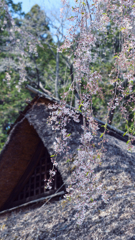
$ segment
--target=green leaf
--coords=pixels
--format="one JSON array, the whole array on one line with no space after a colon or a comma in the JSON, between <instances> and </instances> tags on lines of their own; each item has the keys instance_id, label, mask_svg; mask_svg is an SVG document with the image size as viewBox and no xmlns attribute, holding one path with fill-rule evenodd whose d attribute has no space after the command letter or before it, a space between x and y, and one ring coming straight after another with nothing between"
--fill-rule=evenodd
<instances>
[{"instance_id":1,"label":"green leaf","mask_svg":"<svg viewBox=\"0 0 135 240\"><path fill-rule=\"evenodd\" d=\"M83 106L85 105L81 104L79 105L79 109Z\"/></svg>"},{"instance_id":2,"label":"green leaf","mask_svg":"<svg viewBox=\"0 0 135 240\"><path fill-rule=\"evenodd\" d=\"M82 114L81 108L80 110L81 106L83 106L83 104L80 104L77 110L78 112L79 110Z\"/></svg>"},{"instance_id":3,"label":"green leaf","mask_svg":"<svg viewBox=\"0 0 135 240\"><path fill-rule=\"evenodd\" d=\"M66 162L66 163L70 162L70 160L69 158Z\"/></svg>"},{"instance_id":4,"label":"green leaf","mask_svg":"<svg viewBox=\"0 0 135 240\"><path fill-rule=\"evenodd\" d=\"M126 144L130 143L131 141L132 140L128 140Z\"/></svg>"},{"instance_id":5,"label":"green leaf","mask_svg":"<svg viewBox=\"0 0 135 240\"><path fill-rule=\"evenodd\" d=\"M91 197L90 201L93 202L94 201Z\"/></svg>"},{"instance_id":6,"label":"green leaf","mask_svg":"<svg viewBox=\"0 0 135 240\"><path fill-rule=\"evenodd\" d=\"M100 136L100 138L103 137L104 133L103 132Z\"/></svg>"},{"instance_id":7,"label":"green leaf","mask_svg":"<svg viewBox=\"0 0 135 240\"><path fill-rule=\"evenodd\" d=\"M122 135L124 136L128 133L126 132Z\"/></svg>"},{"instance_id":8,"label":"green leaf","mask_svg":"<svg viewBox=\"0 0 135 240\"><path fill-rule=\"evenodd\" d=\"M128 52L133 49L131 47L130 48L129 46ZM129 65L132 66L132 64Z\"/></svg>"},{"instance_id":9,"label":"green leaf","mask_svg":"<svg viewBox=\"0 0 135 240\"><path fill-rule=\"evenodd\" d=\"M65 48L63 48L62 50L62 54L63 53L68 50Z\"/></svg>"},{"instance_id":10,"label":"green leaf","mask_svg":"<svg viewBox=\"0 0 135 240\"><path fill-rule=\"evenodd\" d=\"M71 19L75 17L73 16L72 16L67 19Z\"/></svg>"},{"instance_id":11,"label":"green leaf","mask_svg":"<svg viewBox=\"0 0 135 240\"><path fill-rule=\"evenodd\" d=\"M86 3L84 2L81 3L86 6Z\"/></svg>"},{"instance_id":12,"label":"green leaf","mask_svg":"<svg viewBox=\"0 0 135 240\"><path fill-rule=\"evenodd\" d=\"M124 27L119 30L121 31L125 29L126 28Z\"/></svg>"},{"instance_id":13,"label":"green leaf","mask_svg":"<svg viewBox=\"0 0 135 240\"><path fill-rule=\"evenodd\" d=\"M114 59L115 58L120 58L118 57L120 56L116 55L112 58Z\"/></svg>"}]
</instances>

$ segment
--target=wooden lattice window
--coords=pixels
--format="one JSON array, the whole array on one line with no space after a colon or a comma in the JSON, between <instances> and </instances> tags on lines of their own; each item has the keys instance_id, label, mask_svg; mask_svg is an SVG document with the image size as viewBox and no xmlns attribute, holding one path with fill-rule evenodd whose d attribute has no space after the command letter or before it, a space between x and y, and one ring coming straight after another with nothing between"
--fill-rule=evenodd
<instances>
[{"instance_id":1,"label":"wooden lattice window","mask_svg":"<svg viewBox=\"0 0 135 240\"><path fill-rule=\"evenodd\" d=\"M57 171L53 182L52 189L45 189L46 183L45 179L49 179L50 175L49 174L49 170L51 170L53 165L52 164L50 157L47 151L48 150L44 148L42 155L41 155L35 168L31 174L29 178L25 184L16 195L12 202L12 204L10 204L10 207L18 206L18 205L37 199L47 196L54 193L62 186L63 182L60 174L58 170L56 169ZM59 191L64 190L64 187L62 187Z\"/></svg>"}]
</instances>

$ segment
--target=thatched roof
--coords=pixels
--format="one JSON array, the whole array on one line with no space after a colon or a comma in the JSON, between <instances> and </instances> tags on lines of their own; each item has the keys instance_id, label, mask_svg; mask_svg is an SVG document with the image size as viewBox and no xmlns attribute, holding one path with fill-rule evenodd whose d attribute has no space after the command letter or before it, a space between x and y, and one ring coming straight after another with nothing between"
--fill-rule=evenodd
<instances>
[{"instance_id":1,"label":"thatched roof","mask_svg":"<svg viewBox=\"0 0 135 240\"><path fill-rule=\"evenodd\" d=\"M12 225L10 230L10 222L12 223L13 219L13 215L9 216L9 220L6 220L6 218L2 217L2 224L4 223L1 234L1 238L8 239L8 233L5 231L9 231L10 239L18 236L22 239L38 239L52 239L81 239L133 239L134 233L134 217L135 207L133 199L135 195L134 183L135 181L135 147L133 146L132 152L128 152L126 143L128 136L123 136L122 132L108 125L109 133L104 137L107 141L103 144L107 151L103 153L101 166L94 165L93 168L99 179L99 181L103 183L110 200L109 204L104 204L99 196L97 196L97 211L90 210L87 214L86 219L82 228L77 229L74 224L74 211L71 204L73 203L61 200L56 203L52 203L36 210L30 209L24 214L18 213L14 219L16 218L15 228L15 234L12 230ZM1 192L0 204L1 210L3 205L7 200L21 177L25 171L37 147L40 140L50 155L54 155L54 147L55 135L51 127L47 122L47 118L50 110L48 110L48 104L58 100L42 95L38 94L33 100L25 109L18 118L15 123L10 132L8 140L0 156L0 194ZM72 137L70 143L71 150L76 160L77 156L77 149L80 143L79 137L80 138L82 118L80 113L80 123L73 122L72 120L68 126L68 132L72 133ZM57 158L58 164L58 169L61 174L63 180L66 186L70 182L70 178L72 174L72 161L68 164L62 156ZM101 141L100 134L99 132L93 140L95 144L95 150L100 148L99 142ZM103 131L103 121L97 120L99 127L99 131ZM26 235L20 224L26 223L26 215L27 217ZM34 232L37 226L39 233ZM31 229L35 235L32 235ZM116 227L112 224L115 222ZM47 224L51 221L51 225ZM132 204L131 208L128 206Z\"/></svg>"},{"instance_id":2,"label":"thatched roof","mask_svg":"<svg viewBox=\"0 0 135 240\"><path fill-rule=\"evenodd\" d=\"M134 202L135 194L135 148L133 148L133 153L128 153L126 143L111 136L106 136L109 142L105 142L105 147L107 151L103 154L101 166L95 166L94 171L96 175L103 184L109 197L109 201L106 205L102 200L100 196L97 196L96 201L96 205L92 209L88 209L85 220L82 226L77 227L74 218L75 211L74 210L72 201L61 200L53 202L33 206L26 209L17 210L0 216L0 225L1 229L0 234L0 238L8 240L13 239L27 239L52 240L50 239L61 240L67 239L76 240L74 239L83 240L97 240L95 239L108 240L114 239L123 240L133 240L135 235L135 200ZM70 165L64 164L68 167Z\"/></svg>"},{"instance_id":3,"label":"thatched roof","mask_svg":"<svg viewBox=\"0 0 135 240\"><path fill-rule=\"evenodd\" d=\"M36 148L41 148L42 150L41 141L42 137L36 132L34 128L37 125L31 124L30 120L32 115L29 115L28 112L30 113L31 111L30 109L34 107L34 105L40 105L41 101L38 102L38 104L36 102L38 98L37 96L24 110L20 115L13 126L11 130L7 141L1 153L0 158L0 209L2 210L4 205L9 198L13 191L16 186L28 167L33 156L34 156ZM44 104L48 104L48 100L46 98ZM27 117L26 116L27 113L28 114Z\"/></svg>"},{"instance_id":4,"label":"thatched roof","mask_svg":"<svg viewBox=\"0 0 135 240\"><path fill-rule=\"evenodd\" d=\"M51 126L48 125L47 120L49 112L48 107L47 109L48 103L54 102L54 100L44 97L36 96L29 104L20 115L15 122L10 131L8 139L1 153L0 158L0 190L1 194L0 203L0 211L8 207L7 202L10 202L12 194L13 196L16 191L15 189L18 183L23 176L27 169L29 165L31 160L35 153L35 150L40 147L42 150L41 142L47 150L50 156L54 154L54 147L55 135L52 130ZM62 158L58 159L59 165L58 169L66 186L68 177L69 177L70 171L67 171L66 164L62 160ZM77 133L73 132L72 145L72 149L73 151L77 148L78 144L77 138L79 139L81 128L79 124L78 125ZM70 126L69 132L73 130L74 126Z\"/></svg>"},{"instance_id":5,"label":"thatched roof","mask_svg":"<svg viewBox=\"0 0 135 240\"><path fill-rule=\"evenodd\" d=\"M23 175L27 168L32 158L35 153L35 149L37 148L41 141L51 156L55 153L54 150L55 134L50 125L48 125L47 120L49 114L48 103L60 102L58 100L49 96L45 94L41 95L39 91L37 96L32 100L20 115L15 122L10 131L9 137L7 142L0 156L0 190L1 194L0 203L0 209L2 210L7 200L9 201L11 195L19 180ZM80 123L77 123L72 120L67 127L67 132L72 133L72 137L70 142L71 152L75 154L77 153L77 149L80 143L80 135L82 131L81 125L82 123L82 117L80 113ZM71 175L71 172L65 163L65 161L62 157L57 158L58 164L58 168L66 187L68 183ZM123 132L112 127L108 125L108 134L113 135L117 138L126 141L128 136L123 137ZM96 119L98 123L99 127L99 131L104 131L104 129L101 125L105 124L101 121ZM72 168L72 166L69 167Z\"/></svg>"}]
</instances>

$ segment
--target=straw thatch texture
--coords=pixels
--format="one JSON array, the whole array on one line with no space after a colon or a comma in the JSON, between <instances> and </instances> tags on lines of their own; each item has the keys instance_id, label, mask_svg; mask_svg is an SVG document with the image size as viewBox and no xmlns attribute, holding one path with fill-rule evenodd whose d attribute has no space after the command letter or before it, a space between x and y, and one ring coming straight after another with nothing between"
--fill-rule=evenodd
<instances>
[{"instance_id":1,"label":"straw thatch texture","mask_svg":"<svg viewBox=\"0 0 135 240\"><path fill-rule=\"evenodd\" d=\"M36 104L27 112L26 117L31 125L33 125L36 131L42 140L42 141L44 145L47 149L50 155L51 155L55 154L54 147L54 143L56 142L55 137L56 136L60 136L60 132L58 130L56 135L55 131L52 130L52 126L51 126L47 123L48 121L49 111L47 107L43 102L40 102ZM71 121L67 126L67 132L72 133L71 135L71 139L69 142L70 149L70 153L74 153L74 156L77 152L77 148L79 147L80 142L79 138L82 131L81 124L79 123L77 123L72 120ZM66 154L65 153L62 155L57 157L58 166L58 170L59 170L62 176L62 178L65 184L67 184L68 180L68 179L70 176L70 172L67 166L65 159L62 157Z\"/></svg>"},{"instance_id":2,"label":"straw thatch texture","mask_svg":"<svg viewBox=\"0 0 135 240\"><path fill-rule=\"evenodd\" d=\"M45 148L47 148L49 154L52 155L54 154L54 146L56 133L52 129L52 128L48 123L48 118L50 110L47 108L48 104L53 102L43 97L36 96L32 101L24 110L18 118L13 126L7 143L0 156L0 181L0 188L1 194L0 207L2 210L2 205L8 200L10 195L25 171L34 154L39 141L41 139L43 143ZM67 132L72 133L70 142L69 140L70 152L74 158L69 162L71 163L66 163L66 159L64 159L65 152L62 156L57 156L58 165L58 169L61 175L63 180L66 187L70 181L72 173L72 165L75 157L77 157L77 150L80 144L80 137L82 130L81 126L82 122L82 117L80 114L80 123L77 123L72 120L70 122L67 126ZM100 131L104 131L104 127L100 127ZM110 133L115 135L112 128ZM58 130L57 134L60 136L60 132Z\"/></svg>"},{"instance_id":3,"label":"straw thatch texture","mask_svg":"<svg viewBox=\"0 0 135 240\"><path fill-rule=\"evenodd\" d=\"M106 191L109 198L109 203L105 204L98 193L96 197L97 202L93 209L88 209L85 220L82 226L78 228L75 223L74 216L75 212L73 208L74 203L63 200L56 202L52 202L44 206L35 208L31 207L10 213L0 216L0 239L4 240L17 239L38 240L51 239L60 240L64 239L95 240L99 239L104 240L111 240L116 239L131 240L135 239L135 152L135 146L133 146L132 152L128 152L126 143L112 136L106 135L103 145L105 148L101 159L102 165L94 164L93 168L99 183L103 183L103 187ZM40 140L40 138L47 149L50 155L54 154L55 133L47 121L49 114L47 106L50 100L43 98L36 97L16 121L12 129L8 140L0 156L0 204L2 205L8 198L10 194L25 171L33 155ZM80 115L80 123L76 123L71 120L67 127L68 132L71 133L71 139L69 143L73 157L69 163L63 158L64 154L57 158L58 163L58 167L65 185L69 184L73 170L72 165L77 156L77 149L80 144L80 135L82 130L81 126L82 120ZM100 131L93 140L95 147L95 151L100 149ZM112 130L111 134L117 135ZM117 130L118 138L119 134ZM60 135L59 131L57 134Z\"/></svg>"},{"instance_id":4,"label":"straw thatch texture","mask_svg":"<svg viewBox=\"0 0 135 240\"><path fill-rule=\"evenodd\" d=\"M61 200L57 202L52 202L44 206L39 205L35 208L33 207L12 212L12 213L0 216L0 238L3 240L17 239L26 240L63 240L67 239L74 240L117 240L135 240L135 147L133 147L133 152L128 152L126 143L111 136L105 136L106 141L103 145L107 151L103 154L101 166L94 165L94 169L95 173L99 179L99 182L103 183L104 187L109 197L109 202L105 204L97 193L97 203L92 209L88 209L85 220L82 226L77 227L74 218L75 212L73 208L73 202L69 201ZM96 149L100 148L98 144L101 140L98 135L95 141L95 145ZM68 162L66 166L68 167Z\"/></svg>"}]
</instances>

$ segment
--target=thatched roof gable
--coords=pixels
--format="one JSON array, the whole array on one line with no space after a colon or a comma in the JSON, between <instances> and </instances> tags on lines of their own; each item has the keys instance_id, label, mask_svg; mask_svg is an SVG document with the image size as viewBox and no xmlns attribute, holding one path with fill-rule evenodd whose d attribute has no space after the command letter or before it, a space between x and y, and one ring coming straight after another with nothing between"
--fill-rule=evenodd
<instances>
[{"instance_id":1,"label":"thatched roof gable","mask_svg":"<svg viewBox=\"0 0 135 240\"><path fill-rule=\"evenodd\" d=\"M59 202L49 203L49 205L44 205L35 209L30 208L16 214L3 215L0 219L1 229L0 237L5 239L10 239L15 237L31 239L53 239L54 237L57 239L116 239L134 239L134 230L135 222L134 218L135 206L134 202L135 190L134 186L135 178L135 146L133 146L132 152L127 150L127 142L128 135L123 137L123 132L108 125L109 133L105 135L104 147L106 151L103 152L101 165L93 164L93 168L99 183L103 183L103 187L108 195L109 201L107 204L102 201L101 197L97 192L95 209L88 209L84 223L80 228L76 228L74 216L75 212L73 208L74 203L72 201L60 200ZM53 146L55 139L55 134L51 127L47 122L49 111L47 107L48 103L54 102L44 97L38 95L25 109L16 121L10 133L9 138L0 156L0 189L1 195L0 202L1 206L8 199L11 192L19 180L19 176L23 175L28 163L35 151L40 140L44 146L48 151L51 156L54 152ZM71 121L67 128L72 133L72 137L70 143L72 153L74 153L74 158L77 159L77 149L80 143L81 124ZM72 175L72 161L67 164L62 156L57 158L58 164L58 168L66 185ZM100 149L100 131L93 140L95 146L95 150ZM97 120L101 132L104 130L102 121ZM80 120L82 120L80 114ZM4 216L9 216L8 218Z\"/></svg>"},{"instance_id":2,"label":"thatched roof gable","mask_svg":"<svg viewBox=\"0 0 135 240\"><path fill-rule=\"evenodd\" d=\"M49 103L57 102L57 100L48 98L45 96L41 96L37 95L29 104L20 115L13 126L10 132L9 138L0 156L0 190L1 194L0 205L0 210L10 198L11 192L12 194L19 181L25 172L31 160L40 141L42 141L43 145L47 150L50 156L54 154L55 133L50 125L48 125L47 119L49 115L49 111L48 106ZM77 158L77 150L80 144L80 135L82 131L81 125L82 123L82 117L80 113L80 123L77 123L72 120L67 126L67 130L71 135L71 139L69 143L70 147L70 153ZM72 173L72 161L68 165L63 157L65 153L63 153L63 156L57 156L58 165L58 169L61 175L65 185L66 187L70 181ZM126 141L128 136L123 137L123 133L120 131L108 125L109 133L107 134L113 135L117 138ZM99 131L104 131L103 122L99 120L97 120L99 127ZM100 134L92 140L96 143L96 148L100 148L97 143L102 139L99 139ZM111 146L111 142L115 139L111 136L109 143ZM60 131L56 133L60 135Z\"/></svg>"},{"instance_id":3,"label":"thatched roof gable","mask_svg":"<svg viewBox=\"0 0 135 240\"><path fill-rule=\"evenodd\" d=\"M52 103L53 102L45 98L40 98L37 96L25 109L18 118L10 131L9 138L0 156L0 170L2 174L0 174L0 181L1 179L0 186L1 195L0 204L0 210L7 208L7 207L12 195L14 195L15 190L18 183L26 171L31 160L39 143L42 142L50 155L54 154L54 147L55 135L50 125L48 125L47 120L49 113L49 111L47 107L48 103ZM70 169L67 169L67 166L64 161L62 157L57 159L59 163L58 169L66 186L67 184L67 180L70 174ZM74 131L71 144L72 144L71 151L75 151L78 146L81 129L80 124L74 123ZM69 131L72 131L72 128L70 124ZM76 129L75 125L78 125L79 129Z\"/></svg>"}]
</instances>

